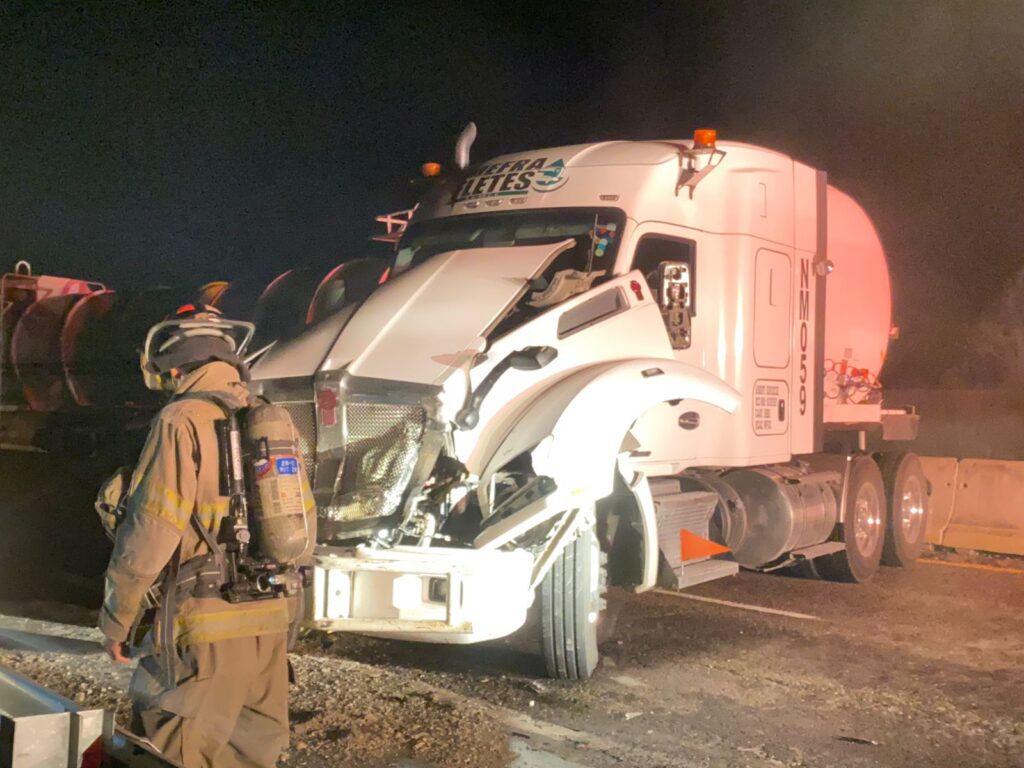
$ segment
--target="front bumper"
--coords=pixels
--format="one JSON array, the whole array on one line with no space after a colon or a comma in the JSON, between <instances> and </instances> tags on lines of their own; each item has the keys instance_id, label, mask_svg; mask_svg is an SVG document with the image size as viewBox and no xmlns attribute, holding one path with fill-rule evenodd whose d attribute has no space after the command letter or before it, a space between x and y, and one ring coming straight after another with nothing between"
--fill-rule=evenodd
<instances>
[{"instance_id":1,"label":"front bumper","mask_svg":"<svg viewBox=\"0 0 1024 768\"><path fill-rule=\"evenodd\" d=\"M533 559L528 552L460 549L441 547L396 547L389 549L319 547L315 554L314 584L307 613L309 626L326 631L347 631L422 642L466 644L507 636L523 625L534 594L530 587Z\"/></svg>"}]
</instances>

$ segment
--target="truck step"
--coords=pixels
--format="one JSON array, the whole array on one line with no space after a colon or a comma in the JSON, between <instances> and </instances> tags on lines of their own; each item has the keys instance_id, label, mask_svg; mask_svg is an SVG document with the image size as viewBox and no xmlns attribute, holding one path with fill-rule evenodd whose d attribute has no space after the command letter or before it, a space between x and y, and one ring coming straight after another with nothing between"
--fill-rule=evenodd
<instances>
[{"instance_id":1,"label":"truck step","mask_svg":"<svg viewBox=\"0 0 1024 768\"><path fill-rule=\"evenodd\" d=\"M737 574L739 570L738 563L728 560L711 559L682 565L679 569L675 569L678 581L678 588L682 589L706 582Z\"/></svg>"},{"instance_id":2,"label":"truck step","mask_svg":"<svg viewBox=\"0 0 1024 768\"><path fill-rule=\"evenodd\" d=\"M669 566L678 573L684 557L681 540L681 530L686 530L703 539L710 538L710 520L719 501L718 494L701 491L695 492L676 492L661 492L653 495L656 511L659 547Z\"/></svg>"}]
</instances>

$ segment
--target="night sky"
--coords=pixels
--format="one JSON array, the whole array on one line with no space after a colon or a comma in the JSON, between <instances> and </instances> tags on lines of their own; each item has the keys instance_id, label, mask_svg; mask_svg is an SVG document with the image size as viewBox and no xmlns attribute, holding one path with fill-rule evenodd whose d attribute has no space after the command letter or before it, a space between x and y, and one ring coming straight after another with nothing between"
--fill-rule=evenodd
<instances>
[{"instance_id":1,"label":"night sky","mask_svg":"<svg viewBox=\"0 0 1024 768\"><path fill-rule=\"evenodd\" d=\"M887 378L901 385L937 381L973 321L1020 266L1024 218L1024 2L725 2L705 3L481 3L450 11L424 4L334 4L329 12L314 7L226 5L204 11L178 6L67 5L63 11L36 12L5 3L0 14L0 268L27 258L41 271L100 279L117 288L248 275L268 278L298 263L325 265L371 252L372 215L414 203L408 182L425 159L450 163L453 139L471 118L481 129L473 156L595 140L688 137L695 127L717 127L720 137L767 145L829 172L833 184L856 196L873 217L889 253L901 340L893 348Z\"/></svg>"}]
</instances>

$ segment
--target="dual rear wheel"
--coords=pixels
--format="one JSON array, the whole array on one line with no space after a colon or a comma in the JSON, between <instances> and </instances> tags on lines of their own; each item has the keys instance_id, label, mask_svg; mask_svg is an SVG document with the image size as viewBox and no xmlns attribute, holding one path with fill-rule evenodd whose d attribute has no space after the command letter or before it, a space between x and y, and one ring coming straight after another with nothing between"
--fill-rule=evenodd
<instances>
[{"instance_id":1,"label":"dual rear wheel","mask_svg":"<svg viewBox=\"0 0 1024 768\"><path fill-rule=\"evenodd\" d=\"M891 566L910 566L925 550L925 537L929 508L929 485L918 456L910 453L900 454L883 454L879 462L889 502L888 530L882 556L882 563Z\"/></svg>"},{"instance_id":2,"label":"dual rear wheel","mask_svg":"<svg viewBox=\"0 0 1024 768\"><path fill-rule=\"evenodd\" d=\"M845 517L839 528L839 539L847 545L844 551L813 560L813 569L821 577L835 581L864 582L873 577L881 564L906 567L912 564L924 549L928 507L928 484L918 457L910 453L898 454L882 454L877 462L872 456L862 455L853 458L845 490Z\"/></svg>"}]
</instances>

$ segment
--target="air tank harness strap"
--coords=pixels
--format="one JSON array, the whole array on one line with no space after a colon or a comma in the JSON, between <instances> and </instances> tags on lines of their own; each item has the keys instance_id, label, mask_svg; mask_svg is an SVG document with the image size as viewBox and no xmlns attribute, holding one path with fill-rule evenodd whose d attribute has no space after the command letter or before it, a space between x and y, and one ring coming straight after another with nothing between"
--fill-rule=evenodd
<instances>
[{"instance_id":1,"label":"air tank harness strap","mask_svg":"<svg viewBox=\"0 0 1024 768\"><path fill-rule=\"evenodd\" d=\"M185 565L185 568L197 561L212 561L215 570L197 564L195 568L196 576L216 573L219 580L217 587L218 595L220 587L227 578L227 572L226 561L223 549L210 532L203 524L194 511L191 516L191 522L197 533L209 551L209 555L192 557ZM183 583L179 577L178 584ZM199 580L195 585L199 586Z\"/></svg>"},{"instance_id":2,"label":"air tank harness strap","mask_svg":"<svg viewBox=\"0 0 1024 768\"><path fill-rule=\"evenodd\" d=\"M191 598L223 597L222 588L226 581L225 559L222 548L193 511L190 520L198 535L209 550L208 554L194 556L184 563L180 563L181 551L180 545L175 551L165 577L162 590L163 600L159 608L157 622L159 640L164 662L165 680L168 690L175 686L175 612L177 604Z\"/></svg>"},{"instance_id":3,"label":"air tank harness strap","mask_svg":"<svg viewBox=\"0 0 1024 768\"><path fill-rule=\"evenodd\" d=\"M165 579L161 577L145 593L142 605L130 627L127 640L129 657L133 653L136 647L136 639L140 628L147 616L152 617L154 610L158 608L162 601L162 590Z\"/></svg>"},{"instance_id":4,"label":"air tank harness strap","mask_svg":"<svg viewBox=\"0 0 1024 768\"><path fill-rule=\"evenodd\" d=\"M157 623L157 635L159 651L163 659L163 669L165 677L165 686L168 691L175 687L175 667L176 653L174 640L176 591L175 587L179 573L181 556L181 548L180 543L175 549L165 575L163 587L163 601L158 610Z\"/></svg>"}]
</instances>

